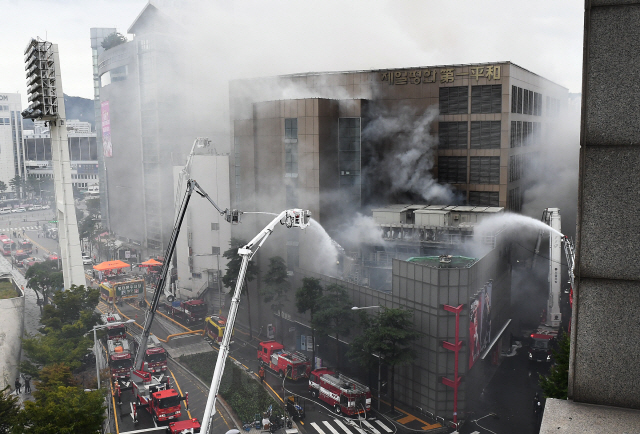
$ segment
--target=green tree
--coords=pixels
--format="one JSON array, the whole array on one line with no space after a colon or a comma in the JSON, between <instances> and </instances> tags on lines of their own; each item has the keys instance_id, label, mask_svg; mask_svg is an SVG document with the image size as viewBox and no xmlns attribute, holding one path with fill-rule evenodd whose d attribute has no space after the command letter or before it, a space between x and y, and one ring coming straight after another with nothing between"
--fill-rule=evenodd
<instances>
[{"instance_id":1,"label":"green tree","mask_svg":"<svg viewBox=\"0 0 640 434\"><path fill-rule=\"evenodd\" d=\"M85 202L87 210L89 214L89 215L96 219L101 212L101 207L100 200L99 198L96 198L92 199L86 199Z\"/></svg>"},{"instance_id":2,"label":"green tree","mask_svg":"<svg viewBox=\"0 0 640 434\"><path fill-rule=\"evenodd\" d=\"M570 342L569 335L563 332L558 341L558 348L552 351L555 363L551 368L547 376L540 375L540 385L546 398L568 399L568 376L569 364Z\"/></svg>"},{"instance_id":3,"label":"green tree","mask_svg":"<svg viewBox=\"0 0 640 434\"><path fill-rule=\"evenodd\" d=\"M238 277L239 276L242 257L237 253L239 248L247 244L247 242L241 239L235 238L231 238L230 243L230 248L223 253L223 257L228 260L226 272L222 278L223 285L227 288L231 289L231 294L233 295ZM258 267L253 261L249 261L245 275L245 280L242 284L242 293L246 295L248 309L249 331L250 339L252 339L251 305L247 282L253 281L256 277L258 273Z\"/></svg>"},{"instance_id":4,"label":"green tree","mask_svg":"<svg viewBox=\"0 0 640 434\"><path fill-rule=\"evenodd\" d=\"M270 258L269 268L263 279L265 285L262 291L264 302L271 303L271 309L279 315L279 336L282 341L282 309L287 299L287 294L290 288L285 260L279 256Z\"/></svg>"},{"instance_id":5,"label":"green tree","mask_svg":"<svg viewBox=\"0 0 640 434\"><path fill-rule=\"evenodd\" d=\"M345 336L349 334L351 328L354 324L354 318L351 308L353 305L346 289L342 285L332 284L325 288L323 294L318 303L318 308L313 317L312 325L320 334L325 335L335 334L336 342L336 362L338 371L341 365L340 350L340 336Z\"/></svg>"},{"instance_id":6,"label":"green tree","mask_svg":"<svg viewBox=\"0 0 640 434\"><path fill-rule=\"evenodd\" d=\"M18 423L18 418L21 411L17 396L11 396L10 385L7 385L4 389L0 391L0 434L8 434L11 432L11 428Z\"/></svg>"},{"instance_id":7,"label":"green tree","mask_svg":"<svg viewBox=\"0 0 640 434\"><path fill-rule=\"evenodd\" d=\"M59 330L62 326L72 324L81 319L87 321L85 325L87 331L91 330L100 320L99 316L94 310L98 304L100 293L98 289L89 287L72 285L67 291L56 291L53 295L52 300L53 304L44 307L42 316L40 320L44 327ZM87 315L83 316L84 312L91 315Z\"/></svg>"},{"instance_id":8,"label":"green tree","mask_svg":"<svg viewBox=\"0 0 640 434\"><path fill-rule=\"evenodd\" d=\"M313 346L312 351L312 359L315 364L315 347L316 349L315 339L314 314L319 308L319 304L323 293L323 289L320 283L320 280L316 278L305 277L302 281L302 286L297 290L295 295L296 299L296 307L299 313L305 313L309 310L311 322L311 329Z\"/></svg>"},{"instance_id":9,"label":"green tree","mask_svg":"<svg viewBox=\"0 0 640 434\"><path fill-rule=\"evenodd\" d=\"M41 187L42 181L34 176L35 175L29 175L26 180L25 187L25 191L33 193L34 196L41 196Z\"/></svg>"},{"instance_id":10,"label":"green tree","mask_svg":"<svg viewBox=\"0 0 640 434\"><path fill-rule=\"evenodd\" d=\"M27 280L27 286L42 294L45 306L48 302L49 295L53 290L63 288L64 284L63 273L58 268L58 261L46 261L41 263L37 263L32 266L26 271L25 276Z\"/></svg>"},{"instance_id":11,"label":"green tree","mask_svg":"<svg viewBox=\"0 0 640 434\"><path fill-rule=\"evenodd\" d=\"M420 333L413 329L412 312L407 310L397 309L389 309L382 307L377 315L371 316L363 313L360 318L363 333L352 340L347 356L360 365L369 369L377 368L381 360L390 368L391 373L389 382L391 408L392 412L395 407L394 393L395 367L410 363L415 359L415 352L411 343L420 337Z\"/></svg>"},{"instance_id":12,"label":"green tree","mask_svg":"<svg viewBox=\"0 0 640 434\"><path fill-rule=\"evenodd\" d=\"M4 195L5 191L9 188L8 187L4 181L0 181L0 193Z\"/></svg>"},{"instance_id":13,"label":"green tree","mask_svg":"<svg viewBox=\"0 0 640 434\"><path fill-rule=\"evenodd\" d=\"M22 177L18 175L17 175L9 181L9 183L15 193L17 198L21 198L24 185L24 181Z\"/></svg>"},{"instance_id":14,"label":"green tree","mask_svg":"<svg viewBox=\"0 0 640 434\"><path fill-rule=\"evenodd\" d=\"M127 38L119 32L115 32L106 36L101 43L102 48L106 51L116 46L123 44L127 42Z\"/></svg>"}]
</instances>

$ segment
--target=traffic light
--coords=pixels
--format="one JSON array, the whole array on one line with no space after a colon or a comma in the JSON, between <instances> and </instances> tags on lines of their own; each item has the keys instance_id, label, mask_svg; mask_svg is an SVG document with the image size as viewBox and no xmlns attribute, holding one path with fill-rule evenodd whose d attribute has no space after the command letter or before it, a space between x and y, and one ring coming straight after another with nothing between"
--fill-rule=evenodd
<instances>
[{"instance_id":1,"label":"traffic light","mask_svg":"<svg viewBox=\"0 0 640 434\"><path fill-rule=\"evenodd\" d=\"M21 113L23 118L36 119L46 119L53 120L57 118L58 114L58 107L56 87L56 76L53 45L52 43L35 39L31 39L24 52L25 56L25 65L28 99L30 106Z\"/></svg>"}]
</instances>

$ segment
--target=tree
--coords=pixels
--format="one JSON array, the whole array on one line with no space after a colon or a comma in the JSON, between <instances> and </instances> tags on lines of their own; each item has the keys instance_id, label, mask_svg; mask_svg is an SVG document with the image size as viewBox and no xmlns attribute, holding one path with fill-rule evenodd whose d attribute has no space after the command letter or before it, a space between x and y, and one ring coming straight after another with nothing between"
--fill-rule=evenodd
<instances>
[{"instance_id":1,"label":"tree","mask_svg":"<svg viewBox=\"0 0 640 434\"><path fill-rule=\"evenodd\" d=\"M316 278L305 277L302 281L302 286L297 290L295 295L296 299L296 307L299 313L305 313L309 310L311 322L311 329L313 346L312 351L312 358L314 365L316 356L315 351L315 327L313 327L315 313L319 308L319 304L323 293L323 289L320 283L320 280Z\"/></svg>"},{"instance_id":2,"label":"tree","mask_svg":"<svg viewBox=\"0 0 640 434\"><path fill-rule=\"evenodd\" d=\"M247 242L241 239L235 238L231 238L230 243L230 248L223 253L223 257L228 260L226 273L222 278L223 285L227 288L231 288L231 294L233 294L240 271L240 269L242 258L237 252L239 248L244 246ZM247 282L254 280L258 273L258 267L253 261L249 261L245 275L245 282L243 282L242 293L246 294L248 310L249 330L250 339L252 339L251 310L250 297L248 291L248 287Z\"/></svg>"},{"instance_id":3,"label":"tree","mask_svg":"<svg viewBox=\"0 0 640 434\"><path fill-rule=\"evenodd\" d=\"M24 181L22 177L18 175L17 175L9 181L9 183L15 193L17 198L21 198L22 196L22 192L24 185Z\"/></svg>"},{"instance_id":4,"label":"tree","mask_svg":"<svg viewBox=\"0 0 640 434\"><path fill-rule=\"evenodd\" d=\"M415 351L411 345L421 334L413 329L412 312L407 310L397 309L389 309L382 307L376 316L370 316L363 313L360 319L363 329L363 333L355 338L352 342L348 353L348 357L362 366L370 369L378 366L381 360L390 367L391 373L389 382L391 393L390 399L392 412L395 408L394 393L394 386L395 366L411 363L415 358Z\"/></svg>"},{"instance_id":5,"label":"tree","mask_svg":"<svg viewBox=\"0 0 640 434\"><path fill-rule=\"evenodd\" d=\"M99 316L94 310L99 302L100 293L98 289L89 287L72 285L68 290L55 292L53 296L53 304L44 307L42 316L40 320L44 327L59 330L62 326L72 324L81 319L87 321L85 325L87 331L91 330L100 320ZM90 314L83 317L83 313Z\"/></svg>"},{"instance_id":6,"label":"tree","mask_svg":"<svg viewBox=\"0 0 640 434\"><path fill-rule=\"evenodd\" d=\"M558 341L558 348L552 351L555 363L551 368L547 376L540 375L540 385L546 398L568 399L568 376L569 364L570 342L569 335L563 332Z\"/></svg>"},{"instance_id":7,"label":"tree","mask_svg":"<svg viewBox=\"0 0 640 434\"><path fill-rule=\"evenodd\" d=\"M7 385L4 389L0 391L0 434L9 434L13 426L18 423L18 418L21 411L17 396L11 396L10 385Z\"/></svg>"},{"instance_id":8,"label":"tree","mask_svg":"<svg viewBox=\"0 0 640 434\"><path fill-rule=\"evenodd\" d=\"M106 51L116 46L123 44L127 42L127 38L119 32L115 32L106 36L101 43L102 48Z\"/></svg>"},{"instance_id":9,"label":"tree","mask_svg":"<svg viewBox=\"0 0 640 434\"><path fill-rule=\"evenodd\" d=\"M99 198L95 198L91 199L86 199L85 201L86 207L90 217L97 218L99 214L100 216L101 211L101 207L100 200Z\"/></svg>"},{"instance_id":10,"label":"tree","mask_svg":"<svg viewBox=\"0 0 640 434\"><path fill-rule=\"evenodd\" d=\"M26 180L25 186L25 190L34 194L32 195L36 195L41 196L41 185L43 182L39 179L37 178L33 175L29 175Z\"/></svg>"},{"instance_id":11,"label":"tree","mask_svg":"<svg viewBox=\"0 0 640 434\"><path fill-rule=\"evenodd\" d=\"M9 188L8 187L4 181L0 181L0 193L4 195L5 191Z\"/></svg>"},{"instance_id":12,"label":"tree","mask_svg":"<svg viewBox=\"0 0 640 434\"><path fill-rule=\"evenodd\" d=\"M64 284L63 274L62 271L58 270L58 261L46 261L41 263L36 263L27 270L25 277L27 280L27 286L39 292L43 295L44 302L45 306L48 302L49 295L54 289L63 288Z\"/></svg>"},{"instance_id":13,"label":"tree","mask_svg":"<svg viewBox=\"0 0 640 434\"><path fill-rule=\"evenodd\" d=\"M287 294L290 288L285 260L279 256L271 257L269 268L263 279L265 286L262 292L263 298L266 303L271 303L271 309L279 315L279 325L278 327L280 331L279 335L282 340L282 308L287 300Z\"/></svg>"},{"instance_id":14,"label":"tree","mask_svg":"<svg viewBox=\"0 0 640 434\"><path fill-rule=\"evenodd\" d=\"M351 308L353 305L345 288L341 285L333 284L324 289L324 294L320 299L318 303L318 310L315 312L312 323L312 327L317 329L318 333L325 335L335 334L336 342L336 361L337 369L340 370L340 336L345 336L349 334L351 326L355 323Z\"/></svg>"}]
</instances>

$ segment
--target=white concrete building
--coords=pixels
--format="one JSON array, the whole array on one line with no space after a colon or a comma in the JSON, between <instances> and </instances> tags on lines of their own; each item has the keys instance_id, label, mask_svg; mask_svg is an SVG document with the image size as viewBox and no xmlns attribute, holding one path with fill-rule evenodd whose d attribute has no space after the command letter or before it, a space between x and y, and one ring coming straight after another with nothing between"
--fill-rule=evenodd
<instances>
[{"instance_id":1,"label":"white concrete building","mask_svg":"<svg viewBox=\"0 0 640 434\"><path fill-rule=\"evenodd\" d=\"M0 316L0 391L8 385L13 389L14 382L18 374L18 370L21 352L21 339L23 335L24 327L25 298L24 293L15 283L10 274L1 274L0 281L11 282L16 291L15 297L0 299L0 310L2 313Z\"/></svg>"},{"instance_id":2,"label":"white concrete building","mask_svg":"<svg viewBox=\"0 0 640 434\"><path fill-rule=\"evenodd\" d=\"M21 106L21 97L19 93L4 93L0 92L0 180L9 186L9 181L17 175L23 176L23 150Z\"/></svg>"},{"instance_id":3,"label":"white concrete building","mask_svg":"<svg viewBox=\"0 0 640 434\"><path fill-rule=\"evenodd\" d=\"M69 144L69 153L71 161L71 175L73 185L85 191L90 187L98 185L98 154L96 138L96 132L91 130L91 123L76 120L66 120L67 132ZM24 174L38 179L53 178L53 170L51 150L50 132L44 121L34 121L34 130L24 130Z\"/></svg>"},{"instance_id":4,"label":"white concrete building","mask_svg":"<svg viewBox=\"0 0 640 434\"><path fill-rule=\"evenodd\" d=\"M194 193L188 206L176 248L178 278L176 295L180 299L198 298L204 295L211 313L217 313L220 305L224 303L224 289L219 277L226 268L227 261L222 255L229 247L231 236L231 224L227 222L207 200ZM229 171L229 159L227 155L194 155L190 167L189 176L196 181L218 206L223 210L230 207ZM174 167L174 192L177 188L182 167ZM186 186L186 178L182 183L181 190L175 199L178 204L182 202ZM198 150L200 154L209 150Z\"/></svg>"}]
</instances>

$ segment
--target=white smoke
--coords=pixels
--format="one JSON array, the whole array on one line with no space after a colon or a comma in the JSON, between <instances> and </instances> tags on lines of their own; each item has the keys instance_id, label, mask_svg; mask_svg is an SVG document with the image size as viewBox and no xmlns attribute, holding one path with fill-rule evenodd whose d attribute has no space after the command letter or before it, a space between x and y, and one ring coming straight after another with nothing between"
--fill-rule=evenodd
<instances>
[{"instance_id":1,"label":"white smoke","mask_svg":"<svg viewBox=\"0 0 640 434\"><path fill-rule=\"evenodd\" d=\"M362 151L367 153L369 158L365 166L367 182L374 185L369 195L371 200L388 203L396 195L413 195L424 201L452 204L458 201L451 185L439 184L432 174L438 139L430 133L431 126L438 116L438 107L432 106L420 114L412 107L403 106L391 112L385 109L375 110L368 114L370 118L362 133L363 145L370 147ZM380 197L380 187L385 188L384 193L386 197Z\"/></svg>"}]
</instances>

